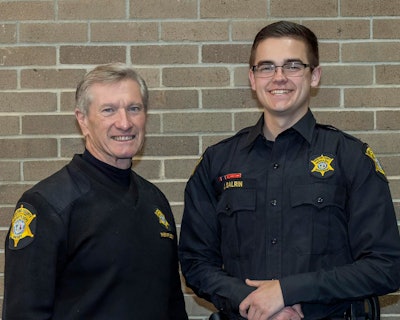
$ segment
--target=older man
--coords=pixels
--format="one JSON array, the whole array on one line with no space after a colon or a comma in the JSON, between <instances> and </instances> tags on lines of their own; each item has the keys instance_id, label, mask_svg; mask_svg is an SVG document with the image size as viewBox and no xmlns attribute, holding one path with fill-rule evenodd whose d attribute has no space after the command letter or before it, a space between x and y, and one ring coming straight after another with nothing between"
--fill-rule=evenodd
<instances>
[{"instance_id":1,"label":"older man","mask_svg":"<svg viewBox=\"0 0 400 320\"><path fill-rule=\"evenodd\" d=\"M133 69L121 64L110 64L98 67L86 74L76 91L76 117L85 139L85 150L83 154L75 155L70 163L58 172L40 182L22 195L18 202L6 242L5 285L3 320L83 319L110 320L150 319L155 320L187 320L178 269L176 228L168 201L160 190L131 170L132 158L141 149L145 136L148 94L145 82Z\"/></svg>"}]
</instances>

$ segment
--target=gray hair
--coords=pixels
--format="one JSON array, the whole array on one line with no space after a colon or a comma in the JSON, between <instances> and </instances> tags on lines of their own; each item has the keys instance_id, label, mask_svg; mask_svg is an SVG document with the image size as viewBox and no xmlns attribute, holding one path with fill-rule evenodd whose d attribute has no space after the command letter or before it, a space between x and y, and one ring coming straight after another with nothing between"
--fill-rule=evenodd
<instances>
[{"instance_id":1,"label":"gray hair","mask_svg":"<svg viewBox=\"0 0 400 320\"><path fill-rule=\"evenodd\" d=\"M144 108L147 113L148 99L148 88L143 78L132 68L125 64L116 62L108 64L100 65L87 73L77 87L75 95L75 102L78 109L85 114L87 114L91 102L90 90L91 86L98 83L103 84L110 84L117 83L124 80L132 80L138 83Z\"/></svg>"}]
</instances>

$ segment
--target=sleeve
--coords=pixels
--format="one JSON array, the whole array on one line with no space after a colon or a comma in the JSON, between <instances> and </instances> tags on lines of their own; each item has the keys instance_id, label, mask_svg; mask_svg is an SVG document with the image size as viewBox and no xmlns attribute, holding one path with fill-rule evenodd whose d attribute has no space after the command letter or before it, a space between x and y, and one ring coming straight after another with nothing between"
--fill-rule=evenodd
<instances>
[{"instance_id":1,"label":"sleeve","mask_svg":"<svg viewBox=\"0 0 400 320\"><path fill-rule=\"evenodd\" d=\"M382 169L375 158L367 155L371 150L364 145L364 154L360 157L354 157L352 162L347 169L347 177L349 178L346 208L349 245L353 262L349 264L328 269L324 269L314 272L292 275L280 280L286 306L301 302L319 303L328 304L347 299L360 299L373 295L382 295L398 290L400 283L400 238L389 186ZM354 151L347 150L350 154L354 155Z\"/></svg>"},{"instance_id":2,"label":"sleeve","mask_svg":"<svg viewBox=\"0 0 400 320\"><path fill-rule=\"evenodd\" d=\"M175 236L174 243L174 248L173 255L171 258L172 267L171 282L171 292L169 298L170 311L169 318L172 320L188 320L188 316L186 312L185 305L184 297L183 296L181 280L179 270L178 250L177 245L177 240ZM173 226L174 234L177 234L176 229L176 225L174 217L171 209L169 203L164 194L162 194L163 199L166 206L170 215L170 220Z\"/></svg>"},{"instance_id":3,"label":"sleeve","mask_svg":"<svg viewBox=\"0 0 400 320\"><path fill-rule=\"evenodd\" d=\"M187 320L188 318L185 308L185 304L182 289L179 273L179 269L178 258L177 252L175 252L174 259L174 266L173 270L175 271L172 276L172 282L170 298L170 320Z\"/></svg>"},{"instance_id":4,"label":"sleeve","mask_svg":"<svg viewBox=\"0 0 400 320\"><path fill-rule=\"evenodd\" d=\"M179 248L179 254L182 271L188 286L199 296L211 302L220 310L237 310L240 303L254 289L248 286L240 279L228 275L223 269L222 257L220 251L220 245L221 247L216 207L217 200L212 187L212 179L210 179L209 159L206 152L191 178L188 181L185 191L185 205L181 228Z\"/></svg>"},{"instance_id":5,"label":"sleeve","mask_svg":"<svg viewBox=\"0 0 400 320\"><path fill-rule=\"evenodd\" d=\"M173 281L173 284L171 289L170 304L170 319L173 320L187 320L188 318L185 308L185 304L182 291L181 286L179 275L177 281Z\"/></svg>"},{"instance_id":6,"label":"sleeve","mask_svg":"<svg viewBox=\"0 0 400 320\"><path fill-rule=\"evenodd\" d=\"M51 319L55 294L55 289L58 265L61 261L60 254L63 241L62 240L65 232L63 223L59 217L48 204L38 193L28 193L22 196L16 207L11 226L5 242L5 280L2 319L7 320L21 319L28 320L37 320Z\"/></svg>"}]
</instances>

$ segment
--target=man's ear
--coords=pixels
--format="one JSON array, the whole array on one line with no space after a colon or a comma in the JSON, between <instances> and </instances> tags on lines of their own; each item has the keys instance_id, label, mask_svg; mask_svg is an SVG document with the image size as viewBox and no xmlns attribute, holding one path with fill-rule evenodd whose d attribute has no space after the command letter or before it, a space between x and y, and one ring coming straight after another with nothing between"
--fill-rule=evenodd
<instances>
[{"instance_id":1,"label":"man's ear","mask_svg":"<svg viewBox=\"0 0 400 320\"><path fill-rule=\"evenodd\" d=\"M86 136L87 129L86 118L86 114L81 111L80 109L76 108L74 114L75 112L75 116L80 128L83 135Z\"/></svg>"},{"instance_id":2,"label":"man's ear","mask_svg":"<svg viewBox=\"0 0 400 320\"><path fill-rule=\"evenodd\" d=\"M254 91L256 90L255 81L254 73L250 68L249 71L248 75L252 90Z\"/></svg>"},{"instance_id":3,"label":"man's ear","mask_svg":"<svg viewBox=\"0 0 400 320\"><path fill-rule=\"evenodd\" d=\"M311 87L317 87L319 84L321 78L322 72L322 70L320 66L318 66L314 68L311 75Z\"/></svg>"}]
</instances>

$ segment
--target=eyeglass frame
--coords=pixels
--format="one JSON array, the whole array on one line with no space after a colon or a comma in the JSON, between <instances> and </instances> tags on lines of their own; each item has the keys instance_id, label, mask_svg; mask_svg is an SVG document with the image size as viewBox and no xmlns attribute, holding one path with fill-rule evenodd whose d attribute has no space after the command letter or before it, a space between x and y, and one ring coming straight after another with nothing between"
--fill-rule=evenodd
<instances>
[{"instance_id":1,"label":"eyeglass frame","mask_svg":"<svg viewBox=\"0 0 400 320\"><path fill-rule=\"evenodd\" d=\"M271 62L266 61L262 61L256 65L253 65L251 68L252 72L254 73L256 77L265 78L269 78L273 77L276 73L277 72L277 68L281 67L283 74L287 77L300 77L304 75L304 71L305 69L309 67L311 71L315 68L310 64L306 64L300 61L295 60L297 61L288 61L283 64L284 65L278 66ZM303 71L302 75L293 75L285 73L285 70L289 70L284 68L284 66L286 66L290 64L295 64L303 66L303 69L300 70ZM260 73L255 69L258 68L263 65L270 65L274 67L273 71L270 76L263 75L265 76L257 76L257 74L260 75Z\"/></svg>"}]
</instances>

